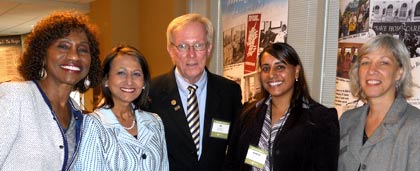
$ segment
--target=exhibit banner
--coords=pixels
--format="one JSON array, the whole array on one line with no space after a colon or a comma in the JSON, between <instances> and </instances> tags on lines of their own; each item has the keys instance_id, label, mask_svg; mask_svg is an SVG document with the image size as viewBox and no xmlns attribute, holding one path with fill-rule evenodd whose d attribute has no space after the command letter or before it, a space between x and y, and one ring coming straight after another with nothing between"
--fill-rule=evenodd
<instances>
[{"instance_id":1,"label":"exhibit banner","mask_svg":"<svg viewBox=\"0 0 420 171\"><path fill-rule=\"evenodd\" d=\"M252 73L252 72L256 71L258 47L259 34L260 26L261 14L250 14L249 16L248 14L248 19L246 35L245 54L245 63L244 74Z\"/></svg>"},{"instance_id":2,"label":"exhibit banner","mask_svg":"<svg viewBox=\"0 0 420 171\"><path fill-rule=\"evenodd\" d=\"M257 73L258 63L258 55L268 43L279 42L287 42L287 26L288 4L288 0L261 0L257 1L237 0L221 1L222 15L223 45L223 75L241 85L243 102L254 100L261 90Z\"/></svg>"},{"instance_id":3,"label":"exhibit banner","mask_svg":"<svg viewBox=\"0 0 420 171\"><path fill-rule=\"evenodd\" d=\"M385 34L389 34L403 41L410 53L410 58L412 66L411 72L413 76L413 81L418 85L413 88L414 96L408 99L408 102L420 109L420 78L420 57L420 0L401 0L397 1L393 0L340 0L339 19L339 43L337 57L337 66L335 100L335 106L340 116L347 110L363 105L363 102L352 96L350 89L348 72L352 63L359 57L358 52L361 46L368 40L376 35Z\"/></svg>"}]
</instances>

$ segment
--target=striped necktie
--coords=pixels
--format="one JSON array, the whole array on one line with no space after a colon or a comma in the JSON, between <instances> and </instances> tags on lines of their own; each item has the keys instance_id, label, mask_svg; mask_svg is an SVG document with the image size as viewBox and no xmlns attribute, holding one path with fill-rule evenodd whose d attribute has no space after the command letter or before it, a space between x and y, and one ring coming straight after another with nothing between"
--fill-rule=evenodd
<instances>
[{"instance_id":1,"label":"striped necktie","mask_svg":"<svg viewBox=\"0 0 420 171\"><path fill-rule=\"evenodd\" d=\"M189 124L190 131L192 135L192 139L193 139L196 146L197 152L198 154L199 148L199 134L200 136L199 130L200 132L199 125L199 114L197 97L195 92L198 87L199 86L193 85L191 86L189 86L188 89L190 92L187 97L187 120Z\"/></svg>"}]
</instances>

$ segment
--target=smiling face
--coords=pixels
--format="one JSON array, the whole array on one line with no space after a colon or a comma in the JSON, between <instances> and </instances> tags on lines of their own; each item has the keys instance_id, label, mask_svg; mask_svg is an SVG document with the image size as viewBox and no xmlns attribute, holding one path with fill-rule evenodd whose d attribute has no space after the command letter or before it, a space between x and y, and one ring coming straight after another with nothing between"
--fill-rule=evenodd
<instances>
[{"instance_id":1,"label":"smiling face","mask_svg":"<svg viewBox=\"0 0 420 171\"><path fill-rule=\"evenodd\" d=\"M261 57L261 68L260 76L263 86L273 98L278 97L291 99L293 92L294 88L295 80L299 75L299 71L300 67L287 64L283 62L269 54L270 53L265 52Z\"/></svg>"},{"instance_id":2,"label":"smiling face","mask_svg":"<svg viewBox=\"0 0 420 171\"><path fill-rule=\"evenodd\" d=\"M396 82L402 77L403 69L399 66L398 62L391 52L382 48L379 48L361 57L359 71L359 82L361 86L363 91L368 99L368 100L379 99L391 99L395 98L396 88Z\"/></svg>"},{"instance_id":3,"label":"smiling face","mask_svg":"<svg viewBox=\"0 0 420 171\"><path fill-rule=\"evenodd\" d=\"M136 57L130 55L124 54L120 54L115 57L111 63L110 71L109 71L107 80L105 82L105 87L108 87L112 95L112 98L115 105L120 104L128 104L132 103L135 99L139 97L143 89L144 83L144 77L142 69L140 64Z\"/></svg>"},{"instance_id":4,"label":"smiling face","mask_svg":"<svg viewBox=\"0 0 420 171\"><path fill-rule=\"evenodd\" d=\"M65 84L72 87L76 84L81 80L86 77L89 71L91 60L89 44L86 34L83 32L77 32L73 31L67 36L63 38L53 41L51 45L47 48L47 55L45 63L45 68L48 75L46 79L41 81L45 83L59 85Z\"/></svg>"},{"instance_id":5,"label":"smiling face","mask_svg":"<svg viewBox=\"0 0 420 171\"><path fill-rule=\"evenodd\" d=\"M206 36L206 31L204 25L198 22L193 22L185 25L173 31L173 43L166 48L169 53L173 62L184 79L188 82L192 84L199 80L204 70L206 63L207 59L210 55L212 47L211 43L208 43ZM206 44L204 50L194 50L193 46L191 46L195 44ZM176 47L182 44L189 46L189 49L186 51L181 51Z\"/></svg>"}]
</instances>

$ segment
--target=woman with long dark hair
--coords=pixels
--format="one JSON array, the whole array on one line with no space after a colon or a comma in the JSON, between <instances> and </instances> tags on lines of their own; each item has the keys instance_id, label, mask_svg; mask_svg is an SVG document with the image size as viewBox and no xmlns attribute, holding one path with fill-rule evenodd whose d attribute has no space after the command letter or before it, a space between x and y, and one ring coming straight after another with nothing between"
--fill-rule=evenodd
<instances>
[{"instance_id":1,"label":"woman with long dark hair","mask_svg":"<svg viewBox=\"0 0 420 171\"><path fill-rule=\"evenodd\" d=\"M337 111L333 108L328 108L316 102L310 97L307 84L304 76L304 72L302 64L295 50L289 45L285 43L275 43L268 46L260 53L259 60L259 75L262 88L262 99L256 102L248 104L238 119L234 124L234 128L231 135L224 170L247 171L253 170L260 171L299 171L308 171L312 170L333 171L337 169L337 163L339 144L339 133Z\"/></svg>"}]
</instances>

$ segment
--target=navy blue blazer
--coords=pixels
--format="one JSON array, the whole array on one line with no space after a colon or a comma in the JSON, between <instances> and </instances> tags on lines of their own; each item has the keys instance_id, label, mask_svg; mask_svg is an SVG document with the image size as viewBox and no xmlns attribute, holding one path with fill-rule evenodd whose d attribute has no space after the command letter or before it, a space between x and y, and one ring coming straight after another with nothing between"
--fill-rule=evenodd
<instances>
[{"instance_id":1,"label":"navy blue blazer","mask_svg":"<svg viewBox=\"0 0 420 171\"><path fill-rule=\"evenodd\" d=\"M158 114L161 118L165 127L165 131L170 169L172 171L214 171L221 170L225 158L226 148L228 144L228 140L219 139L210 137L210 129L213 119L221 120L229 122L233 122L235 116L240 112L242 107L241 98L242 98L240 86L233 81L211 73L206 69L208 78L207 87L207 94L203 137L202 144L202 153L199 161L197 158L196 148L192 139L185 113L183 109L181 100L174 72L175 68L170 72L159 76L153 79L151 84L150 99L151 100L150 111ZM173 104L175 100L176 105Z\"/></svg>"}]
</instances>

